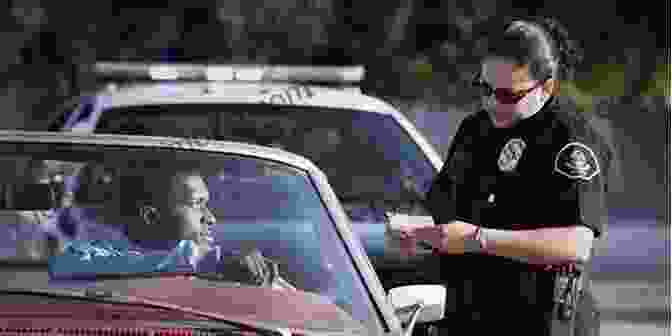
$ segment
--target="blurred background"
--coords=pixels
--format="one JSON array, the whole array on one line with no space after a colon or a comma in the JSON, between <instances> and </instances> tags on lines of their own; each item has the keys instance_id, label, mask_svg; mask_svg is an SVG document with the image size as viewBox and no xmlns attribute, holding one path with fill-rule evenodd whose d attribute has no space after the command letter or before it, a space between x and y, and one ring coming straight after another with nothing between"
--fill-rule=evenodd
<instances>
[{"instance_id":1,"label":"blurred background","mask_svg":"<svg viewBox=\"0 0 672 336\"><path fill-rule=\"evenodd\" d=\"M603 314L615 331L645 320L647 326L669 322L670 134L670 3L647 3L635 8L628 3L600 0L591 1L431 0L354 1L318 0L194 0L153 8L119 7L119 2L105 1L72 2L37 0L7 0L0 9L0 31L4 44L0 52L0 102L4 114L0 129L43 129L59 112L55 107L68 98L94 88L95 78L87 66L98 60L121 60L340 65L364 64L368 72L362 86L364 92L384 99L401 109L424 133L444 156L458 122L474 109L475 97L466 86L478 67L485 41L483 35L497 19L520 15L554 16L567 26L570 36L584 48L585 58L574 79L563 84L564 93L573 96L583 111L595 115L595 124L615 147L617 155L608 200L616 219L610 223L611 232L605 244L606 255L612 257L599 265L595 278L602 286L595 289L605 309ZM638 254L644 258L628 263L626 259ZM648 260L646 268L640 260Z\"/></svg>"}]
</instances>

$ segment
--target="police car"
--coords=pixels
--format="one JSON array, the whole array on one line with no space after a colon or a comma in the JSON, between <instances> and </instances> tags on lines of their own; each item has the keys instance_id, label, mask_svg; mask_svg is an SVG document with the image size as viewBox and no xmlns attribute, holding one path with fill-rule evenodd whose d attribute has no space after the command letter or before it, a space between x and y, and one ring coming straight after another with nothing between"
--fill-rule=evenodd
<instances>
[{"instance_id":1,"label":"police car","mask_svg":"<svg viewBox=\"0 0 672 336\"><path fill-rule=\"evenodd\" d=\"M327 175L350 217L354 231L359 234L385 288L411 283L423 283L434 280L428 270L437 268L418 264L429 262L431 250L424 250L415 257L402 259L398 251L385 244L385 230L391 216L424 216L409 219L416 221L429 218L420 201L443 164L439 154L407 118L389 103L363 93L357 86L366 71L362 66L340 67L304 67L298 66L117 63L95 63L94 70L105 86L92 93L83 95L65 105L59 118L51 125L51 129L71 132L131 134L239 141L277 147L305 156L318 165Z\"/></svg>"}]
</instances>

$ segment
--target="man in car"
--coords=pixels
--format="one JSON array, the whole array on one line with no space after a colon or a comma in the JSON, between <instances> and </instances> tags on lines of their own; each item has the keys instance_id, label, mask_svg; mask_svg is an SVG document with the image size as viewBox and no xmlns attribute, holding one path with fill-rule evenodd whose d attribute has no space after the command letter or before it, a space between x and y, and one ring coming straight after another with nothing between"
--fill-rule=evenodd
<instances>
[{"instance_id":1,"label":"man in car","mask_svg":"<svg viewBox=\"0 0 672 336\"><path fill-rule=\"evenodd\" d=\"M217 220L207 205L210 195L206 184L199 171L190 166L176 169L156 168L135 170L122 175L119 182L121 193L118 216L112 216L106 213L106 222L97 225L109 239L99 240L74 241L66 247L65 253L50 260L52 277L71 277L75 273L95 273L178 271L217 273L223 270L227 275L224 280L255 284L264 286L287 285L285 281L275 276L275 265L260 254L259 250L253 249L224 257L220 255L220 247L215 246L210 228ZM124 235L105 234L115 226L120 228ZM92 259L105 260L98 265ZM72 263L76 258L79 262Z\"/></svg>"}]
</instances>

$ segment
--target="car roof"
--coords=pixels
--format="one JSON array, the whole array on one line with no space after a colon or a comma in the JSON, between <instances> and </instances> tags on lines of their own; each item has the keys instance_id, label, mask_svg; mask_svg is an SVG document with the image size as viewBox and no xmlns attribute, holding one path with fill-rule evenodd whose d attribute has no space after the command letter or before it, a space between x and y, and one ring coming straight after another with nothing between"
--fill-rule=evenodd
<instances>
[{"instance_id":1,"label":"car roof","mask_svg":"<svg viewBox=\"0 0 672 336\"><path fill-rule=\"evenodd\" d=\"M262 101L270 102L275 98L272 104L281 104L284 98L288 105L297 105L318 106L331 108L354 109L384 114L399 113L393 106L379 99L361 93L351 89L277 82L255 82L227 81L211 82L203 81L201 82L171 82L139 83L122 85L114 89L100 89L93 94L103 99L106 107L115 107L152 104L191 103L258 103ZM287 92L291 87L300 90L310 90L312 96L302 99L292 96L290 104L287 97L298 91Z\"/></svg>"},{"instance_id":2,"label":"car roof","mask_svg":"<svg viewBox=\"0 0 672 336\"><path fill-rule=\"evenodd\" d=\"M239 142L204 139L190 139L186 138L112 134L69 132L57 132L10 130L0 130L0 143L39 143L122 146L135 147L146 147L182 150L192 150L216 153L234 154L254 157L271 160L291 165L310 172L314 174L321 171L308 159L299 155L277 148Z\"/></svg>"}]
</instances>

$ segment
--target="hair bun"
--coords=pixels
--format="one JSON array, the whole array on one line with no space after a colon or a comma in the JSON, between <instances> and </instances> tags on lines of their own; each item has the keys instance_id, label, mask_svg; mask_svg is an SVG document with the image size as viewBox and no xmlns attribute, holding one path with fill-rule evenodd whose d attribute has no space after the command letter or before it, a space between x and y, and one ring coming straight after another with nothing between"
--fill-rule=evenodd
<instances>
[{"instance_id":1,"label":"hair bun","mask_svg":"<svg viewBox=\"0 0 672 336\"><path fill-rule=\"evenodd\" d=\"M542 18L539 23L548 32L555 42L557 50L560 65L566 70L571 71L583 60L583 53L576 41L570 39L567 29L554 18Z\"/></svg>"}]
</instances>

